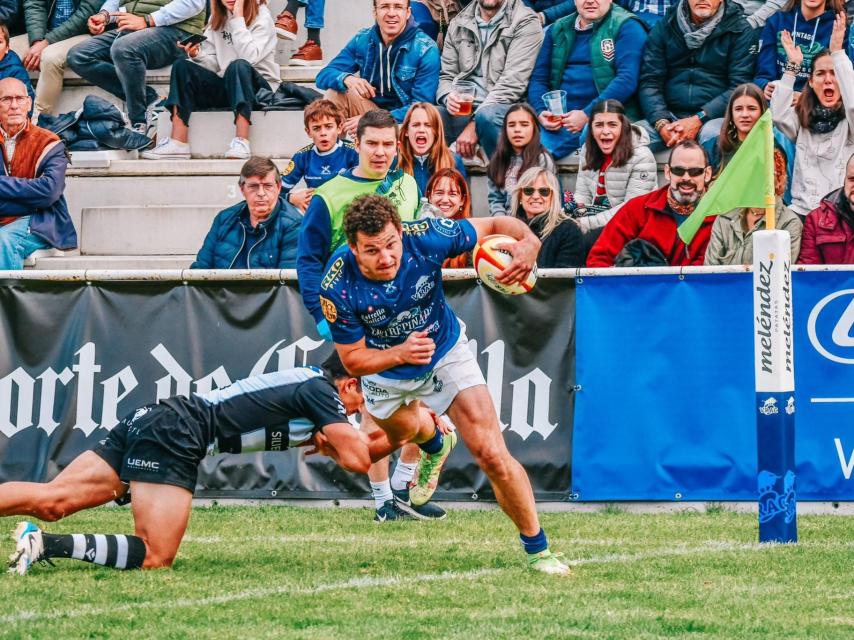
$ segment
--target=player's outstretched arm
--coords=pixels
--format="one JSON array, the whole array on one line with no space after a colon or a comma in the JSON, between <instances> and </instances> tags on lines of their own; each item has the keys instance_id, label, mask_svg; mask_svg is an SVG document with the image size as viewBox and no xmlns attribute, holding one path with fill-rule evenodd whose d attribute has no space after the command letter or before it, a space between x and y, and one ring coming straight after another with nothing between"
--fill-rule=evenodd
<instances>
[{"instance_id":1,"label":"player's outstretched arm","mask_svg":"<svg viewBox=\"0 0 854 640\"><path fill-rule=\"evenodd\" d=\"M496 279L503 284L511 284L524 282L534 267L541 245L540 241L524 222L509 216L494 216L496 217L472 218L468 219L477 233L479 243L488 236L497 234L511 236L517 242L498 245L510 253L513 260Z\"/></svg>"},{"instance_id":2,"label":"player's outstretched arm","mask_svg":"<svg viewBox=\"0 0 854 640\"><path fill-rule=\"evenodd\" d=\"M305 445L313 447L307 451L306 455L320 453L334 459L339 466L346 470L358 473L367 473L372 463L387 456L399 447L390 442L384 431L378 430L370 434L366 434L356 430L350 425L346 423L337 423L324 426L322 430L316 433Z\"/></svg>"}]
</instances>

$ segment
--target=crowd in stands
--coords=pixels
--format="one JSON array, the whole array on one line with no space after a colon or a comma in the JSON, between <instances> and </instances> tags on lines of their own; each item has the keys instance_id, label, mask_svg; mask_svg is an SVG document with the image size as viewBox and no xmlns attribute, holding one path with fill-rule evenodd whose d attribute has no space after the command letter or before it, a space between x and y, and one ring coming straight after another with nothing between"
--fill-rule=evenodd
<instances>
[{"instance_id":1,"label":"crowd in stands","mask_svg":"<svg viewBox=\"0 0 854 640\"><path fill-rule=\"evenodd\" d=\"M4 167L0 182L0 268L18 268L33 249L74 247L75 238L62 193L61 140L37 124L39 115L55 116L66 66L123 102L131 129L152 138L157 115L172 118L171 136L150 144L144 159L190 159L189 129L192 112L223 109L234 113L235 134L224 155L248 160L238 182L245 201L223 211L215 220L194 268L299 268L304 300L323 334L320 275L330 254L343 242L342 219L348 204L359 195L376 192L392 199L404 221L426 216L512 215L526 221L542 241L539 267L749 264L752 234L766 226L766 210L747 208L707 217L687 246L675 232L725 170L764 112L771 110L775 143L776 225L791 233L793 257L804 263L854 263L854 35L842 0L439 0L373 0L374 26L359 30L316 74L317 99L304 109L304 126L312 143L299 151L273 181L274 164L253 156L249 143L252 115L263 95L275 94L282 84L275 38L296 39L301 9L308 36L292 63L322 65L323 0L290 0L276 18L263 0L129 0L0 0L0 122ZM469 173L488 176L488 210L473 210ZM172 65L168 96L146 85L146 70ZM562 188L557 166L578 164L574 188ZM470 258L461 255L446 266L469 266ZM665 182L659 186L656 152ZM34 92L29 73L39 71Z\"/></svg>"}]
</instances>

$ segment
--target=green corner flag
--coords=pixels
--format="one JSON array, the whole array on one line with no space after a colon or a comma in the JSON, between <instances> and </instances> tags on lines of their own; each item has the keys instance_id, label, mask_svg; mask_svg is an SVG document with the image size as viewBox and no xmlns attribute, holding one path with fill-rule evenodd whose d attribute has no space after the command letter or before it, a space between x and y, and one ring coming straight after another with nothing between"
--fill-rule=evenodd
<instances>
[{"instance_id":1,"label":"green corner flag","mask_svg":"<svg viewBox=\"0 0 854 640\"><path fill-rule=\"evenodd\" d=\"M759 119L730 161L702 199L695 210L678 228L678 235L685 244L689 244L696 234L705 218L712 215L718 215L740 208L773 208L775 204L774 171L773 153L774 143L771 113L769 108Z\"/></svg>"}]
</instances>

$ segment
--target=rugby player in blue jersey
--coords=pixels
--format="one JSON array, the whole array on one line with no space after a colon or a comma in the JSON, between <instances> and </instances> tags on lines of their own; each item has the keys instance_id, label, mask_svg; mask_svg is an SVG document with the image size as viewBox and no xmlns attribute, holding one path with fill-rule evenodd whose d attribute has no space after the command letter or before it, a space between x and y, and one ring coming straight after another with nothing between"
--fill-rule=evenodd
<instances>
[{"instance_id":1,"label":"rugby player in blue jersey","mask_svg":"<svg viewBox=\"0 0 854 640\"><path fill-rule=\"evenodd\" d=\"M335 353L319 368L303 367L251 377L202 395L168 398L155 405L143 406L126 416L94 450L82 453L49 483L11 482L0 484L0 516L29 515L49 522L117 499L126 502L130 495L136 535L47 534L30 522L20 522L12 535L17 547L10 557L9 571L24 575L34 563L61 557L122 569L171 567L189 520L199 463L213 447L223 452L281 451L294 446L314 446L314 451L326 454L347 470L366 474L371 462L386 456L394 450L384 433L378 430L368 436L354 429L346 418L360 409L363 399L358 379L349 375Z\"/></svg>"},{"instance_id":2,"label":"rugby player in blue jersey","mask_svg":"<svg viewBox=\"0 0 854 640\"><path fill-rule=\"evenodd\" d=\"M420 408L420 400L438 415L447 414L466 443L476 462L489 478L500 506L516 525L532 569L548 573L567 574L570 570L557 554L552 553L538 519L531 484L523 467L511 456L501 435L498 418L481 370L467 343L464 326L445 302L441 270L444 259L472 250L478 238L501 233L516 239L505 247L514 257L499 279L505 283L524 282L533 267L541 244L525 223L510 217L475 218L466 220L433 219L402 223L394 204L380 195L363 195L352 201L344 216L344 230L348 245L333 253L321 281L320 303L341 360L350 373L361 378L366 410L387 435L393 446L415 441L423 451L418 474L410 486L410 499L415 505L427 502L436 488L441 467L456 443L456 432L442 433L435 421Z\"/></svg>"}]
</instances>

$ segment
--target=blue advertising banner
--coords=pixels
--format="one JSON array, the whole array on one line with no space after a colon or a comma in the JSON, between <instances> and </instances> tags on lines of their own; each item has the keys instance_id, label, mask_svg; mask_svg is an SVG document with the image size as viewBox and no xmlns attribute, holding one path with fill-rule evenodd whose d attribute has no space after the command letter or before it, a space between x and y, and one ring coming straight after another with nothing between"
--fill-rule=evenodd
<instances>
[{"instance_id":1,"label":"blue advertising banner","mask_svg":"<svg viewBox=\"0 0 854 640\"><path fill-rule=\"evenodd\" d=\"M586 277L576 287L576 409L573 434L572 495L580 500L756 500L758 496L753 355L752 274L738 274L710 274ZM854 500L854 294L854 272L795 272L793 280L797 428L796 449L798 500Z\"/></svg>"}]
</instances>

